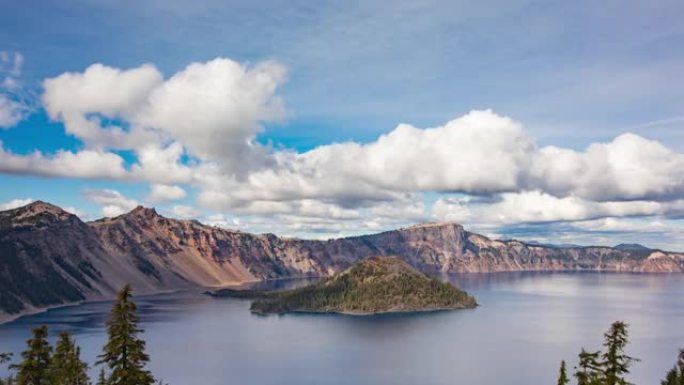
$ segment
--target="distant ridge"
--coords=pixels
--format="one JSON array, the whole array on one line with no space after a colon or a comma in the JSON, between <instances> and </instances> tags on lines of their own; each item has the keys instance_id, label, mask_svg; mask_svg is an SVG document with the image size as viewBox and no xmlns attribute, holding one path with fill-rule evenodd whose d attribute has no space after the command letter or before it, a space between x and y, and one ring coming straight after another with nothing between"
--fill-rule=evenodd
<instances>
[{"instance_id":1,"label":"distant ridge","mask_svg":"<svg viewBox=\"0 0 684 385\"><path fill-rule=\"evenodd\" d=\"M584 247L584 246L576 244L560 243L562 244L542 243L535 241L526 241L525 243L529 245L545 247L554 248L577 248Z\"/></svg>"},{"instance_id":2,"label":"distant ridge","mask_svg":"<svg viewBox=\"0 0 684 385\"><path fill-rule=\"evenodd\" d=\"M640 244L632 243L631 244L625 243L624 243L614 246L614 248L619 250L634 251L648 251L653 249L647 247Z\"/></svg>"},{"instance_id":3,"label":"distant ridge","mask_svg":"<svg viewBox=\"0 0 684 385\"><path fill-rule=\"evenodd\" d=\"M639 248L633 245L618 247L557 247L510 240L494 240L465 230L461 225L453 223L429 223L379 233L324 241L282 238L272 234L254 234L208 226L197 221L166 218L153 209L140 206L123 215L85 223L76 216L48 203L39 201L20 208L0 212L0 319L54 305L111 297L123 284L130 283L138 293L154 293L166 290L203 287L223 287L244 282L287 277L326 276L342 271L362 259L373 256L396 256L422 272L464 272L481 273L511 271L575 271L580 270L630 272L684 272L684 254Z\"/></svg>"}]
</instances>

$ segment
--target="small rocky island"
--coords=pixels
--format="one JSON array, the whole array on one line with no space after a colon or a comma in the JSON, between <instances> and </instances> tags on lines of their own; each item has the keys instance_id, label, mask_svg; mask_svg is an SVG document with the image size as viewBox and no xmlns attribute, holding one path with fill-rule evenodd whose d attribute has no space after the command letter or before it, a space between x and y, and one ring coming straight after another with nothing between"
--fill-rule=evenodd
<instances>
[{"instance_id":1,"label":"small rocky island","mask_svg":"<svg viewBox=\"0 0 684 385\"><path fill-rule=\"evenodd\" d=\"M280 314L290 312L312 312L358 314L368 314L398 312L414 312L473 308L478 305L472 296L448 283L432 278L416 270L398 257L371 257L363 260L342 272L315 284L295 289L282 291L267 291L224 289L209 294L216 297L254 298L250 311L260 314Z\"/></svg>"}]
</instances>

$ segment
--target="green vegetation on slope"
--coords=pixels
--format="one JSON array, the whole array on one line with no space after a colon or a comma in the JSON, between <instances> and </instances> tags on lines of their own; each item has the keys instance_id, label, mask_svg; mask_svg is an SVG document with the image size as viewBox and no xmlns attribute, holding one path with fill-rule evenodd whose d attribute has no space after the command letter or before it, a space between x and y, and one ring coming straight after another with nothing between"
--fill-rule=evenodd
<instances>
[{"instance_id":1,"label":"green vegetation on slope","mask_svg":"<svg viewBox=\"0 0 684 385\"><path fill-rule=\"evenodd\" d=\"M368 313L415 311L472 308L477 306L475 299L452 285L429 277L417 271L401 260L395 257L374 257L362 261L341 273L318 283L301 288L280 292L270 295L263 295L252 304L251 310L257 313L316 312Z\"/></svg>"}]
</instances>

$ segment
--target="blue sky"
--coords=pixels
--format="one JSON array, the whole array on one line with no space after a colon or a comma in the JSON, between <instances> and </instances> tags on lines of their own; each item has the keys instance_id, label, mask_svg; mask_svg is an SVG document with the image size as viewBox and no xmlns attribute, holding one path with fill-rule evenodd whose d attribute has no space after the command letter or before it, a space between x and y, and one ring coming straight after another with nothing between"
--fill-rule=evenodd
<instances>
[{"instance_id":1,"label":"blue sky","mask_svg":"<svg viewBox=\"0 0 684 385\"><path fill-rule=\"evenodd\" d=\"M70 208L89 219L124 211L134 204L154 205L169 216L193 216L218 225L290 235L325 237L380 230L427 220L454 220L490 235L572 243L609 243L640 241L659 247L684 249L682 223L684 126L684 5L679 1L579 1L575 2L521 1L302 2L194 1L0 1L0 52L4 52L2 93L20 115L0 131L5 158L0 177L0 204L41 198ZM134 95L141 83L116 78L126 99L108 100L107 69L81 78L77 82L55 81L49 93L45 81L69 72L83 75L96 62L120 74L150 64L155 69L146 73L150 93ZM169 170L133 170L149 140L160 150L176 144L182 153L176 160L148 158L186 168L187 176L168 178ZM79 131L73 113L86 118L100 117L100 130L119 124L128 133L134 125L152 137L109 140ZM68 172L75 164L54 160L59 151L91 156L74 160L79 166L111 153L123 161L120 171L112 157L101 168ZM193 76L222 78L199 87L184 81L172 90L163 85L176 75L185 76L192 62L201 66ZM208 107L190 102L177 93L227 98ZM101 90L96 96L70 97L87 85ZM183 115L163 116L170 106L183 106ZM41 159L27 162L33 151L41 151ZM396 129L403 122L419 131ZM233 64L243 67L242 75L236 75ZM197 120L200 128L183 124ZM246 99L253 89L260 96Z\"/></svg>"}]
</instances>

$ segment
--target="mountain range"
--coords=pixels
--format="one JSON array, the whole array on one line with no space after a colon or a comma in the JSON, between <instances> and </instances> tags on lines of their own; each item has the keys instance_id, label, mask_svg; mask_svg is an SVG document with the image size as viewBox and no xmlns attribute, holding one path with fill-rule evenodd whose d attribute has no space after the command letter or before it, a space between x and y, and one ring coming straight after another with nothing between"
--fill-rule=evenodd
<instances>
[{"instance_id":1,"label":"mountain range","mask_svg":"<svg viewBox=\"0 0 684 385\"><path fill-rule=\"evenodd\" d=\"M555 247L512 240L495 240L466 230L460 225L452 223L425 224L374 234L327 240L309 240L279 237L272 234L253 234L209 226L194 220L180 220L163 217L151 208L138 207L122 216L86 222L54 205L38 201L22 207L0 212L0 320L57 305L110 298L124 283L130 283L138 294L202 287L223 287L253 281L291 277L328 276L344 270L359 260L374 256L396 256L425 273L532 271L549 271L684 272L684 254L638 247Z\"/></svg>"}]
</instances>

